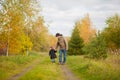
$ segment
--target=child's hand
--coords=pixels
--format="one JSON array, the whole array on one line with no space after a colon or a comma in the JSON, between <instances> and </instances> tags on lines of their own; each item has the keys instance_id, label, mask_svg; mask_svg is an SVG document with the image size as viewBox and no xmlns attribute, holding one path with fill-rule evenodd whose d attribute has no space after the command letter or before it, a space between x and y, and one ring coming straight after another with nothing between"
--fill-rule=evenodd
<instances>
[{"instance_id":1,"label":"child's hand","mask_svg":"<svg viewBox=\"0 0 120 80\"><path fill-rule=\"evenodd\" d=\"M58 50L55 50L55 54L57 51Z\"/></svg>"}]
</instances>

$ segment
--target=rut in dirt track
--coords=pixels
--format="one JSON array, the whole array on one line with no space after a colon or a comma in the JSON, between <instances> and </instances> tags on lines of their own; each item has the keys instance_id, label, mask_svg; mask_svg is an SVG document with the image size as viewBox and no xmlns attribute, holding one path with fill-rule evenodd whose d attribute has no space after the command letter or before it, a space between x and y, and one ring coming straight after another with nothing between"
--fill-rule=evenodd
<instances>
[{"instance_id":1,"label":"rut in dirt track","mask_svg":"<svg viewBox=\"0 0 120 80\"><path fill-rule=\"evenodd\" d=\"M71 70L68 69L66 65L61 65L61 68L63 72L66 77L67 80L81 80L75 76L71 71Z\"/></svg>"},{"instance_id":2,"label":"rut in dirt track","mask_svg":"<svg viewBox=\"0 0 120 80\"><path fill-rule=\"evenodd\" d=\"M36 61L32 63L32 65L27 67L24 69L19 73L15 75L8 79L9 80L17 80L24 75L29 71L35 67L40 61L39 59L37 60Z\"/></svg>"},{"instance_id":3,"label":"rut in dirt track","mask_svg":"<svg viewBox=\"0 0 120 80\"><path fill-rule=\"evenodd\" d=\"M25 74L31 70L36 66L37 66L39 62L43 62L41 61L38 59L39 60L35 60L31 65L32 66L29 66L24 69L19 73L15 75L8 79L9 80L17 80L21 77L25 75ZM75 76L67 66L68 65L60 65L61 69L63 73L64 76L65 74L65 79L68 80L81 80L79 78Z\"/></svg>"}]
</instances>

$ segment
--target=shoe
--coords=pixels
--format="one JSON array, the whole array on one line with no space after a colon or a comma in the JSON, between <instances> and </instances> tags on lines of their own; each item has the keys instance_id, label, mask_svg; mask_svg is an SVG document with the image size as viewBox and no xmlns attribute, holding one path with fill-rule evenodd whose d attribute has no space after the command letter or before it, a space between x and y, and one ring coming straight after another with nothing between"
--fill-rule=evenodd
<instances>
[{"instance_id":1,"label":"shoe","mask_svg":"<svg viewBox=\"0 0 120 80\"><path fill-rule=\"evenodd\" d=\"M55 61L52 61L52 63L55 63Z\"/></svg>"},{"instance_id":2,"label":"shoe","mask_svg":"<svg viewBox=\"0 0 120 80\"><path fill-rule=\"evenodd\" d=\"M63 62L59 62L59 65L63 64L61 63Z\"/></svg>"},{"instance_id":3,"label":"shoe","mask_svg":"<svg viewBox=\"0 0 120 80\"><path fill-rule=\"evenodd\" d=\"M62 64L63 65L65 65L64 61Z\"/></svg>"}]
</instances>

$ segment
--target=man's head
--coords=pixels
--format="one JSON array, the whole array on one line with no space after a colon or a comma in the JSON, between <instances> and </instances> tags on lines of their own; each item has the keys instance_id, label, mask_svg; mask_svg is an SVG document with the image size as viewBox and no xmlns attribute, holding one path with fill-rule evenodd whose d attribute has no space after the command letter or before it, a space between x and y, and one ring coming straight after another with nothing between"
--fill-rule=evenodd
<instances>
[{"instance_id":1,"label":"man's head","mask_svg":"<svg viewBox=\"0 0 120 80\"><path fill-rule=\"evenodd\" d=\"M56 33L55 37L56 36L57 37L61 35L60 33Z\"/></svg>"}]
</instances>

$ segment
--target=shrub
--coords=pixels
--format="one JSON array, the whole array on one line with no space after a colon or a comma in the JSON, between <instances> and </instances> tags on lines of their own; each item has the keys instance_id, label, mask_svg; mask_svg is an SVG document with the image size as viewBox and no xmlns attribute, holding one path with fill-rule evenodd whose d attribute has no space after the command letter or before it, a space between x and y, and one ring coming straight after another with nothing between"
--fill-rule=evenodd
<instances>
[{"instance_id":1,"label":"shrub","mask_svg":"<svg viewBox=\"0 0 120 80\"><path fill-rule=\"evenodd\" d=\"M91 40L84 48L84 51L87 55L88 53L90 57L96 59L105 59L107 56L107 51L106 53L107 46L105 41L103 37L99 34L97 35L96 36L96 37L92 39Z\"/></svg>"}]
</instances>

